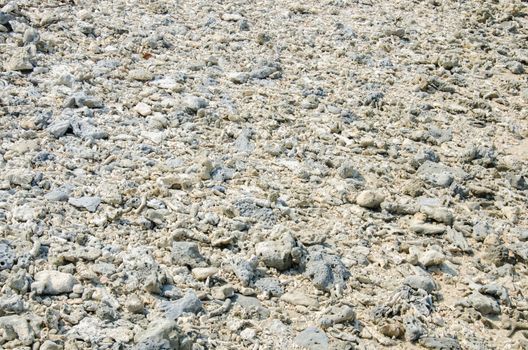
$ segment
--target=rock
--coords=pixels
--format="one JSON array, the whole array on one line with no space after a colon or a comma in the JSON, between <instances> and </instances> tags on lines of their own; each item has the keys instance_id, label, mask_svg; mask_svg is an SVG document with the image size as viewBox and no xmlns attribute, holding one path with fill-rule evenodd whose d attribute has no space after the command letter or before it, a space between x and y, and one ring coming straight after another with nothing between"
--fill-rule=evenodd
<instances>
[{"instance_id":1,"label":"rock","mask_svg":"<svg viewBox=\"0 0 528 350\"><path fill-rule=\"evenodd\" d=\"M246 83L249 79L249 75L248 73L240 72L232 72L234 73L230 73L227 78L232 82L236 84L242 84Z\"/></svg>"},{"instance_id":2,"label":"rock","mask_svg":"<svg viewBox=\"0 0 528 350\"><path fill-rule=\"evenodd\" d=\"M65 135L68 131L72 129L71 122L68 120L58 120L60 121L55 121L55 122L48 126L47 131L56 138L59 138Z\"/></svg>"},{"instance_id":3,"label":"rock","mask_svg":"<svg viewBox=\"0 0 528 350\"><path fill-rule=\"evenodd\" d=\"M172 262L177 265L194 267L204 267L206 264L204 257L200 254L199 249L197 244L192 242L182 242L177 241L172 243L172 251L171 255L172 257Z\"/></svg>"},{"instance_id":4,"label":"rock","mask_svg":"<svg viewBox=\"0 0 528 350\"><path fill-rule=\"evenodd\" d=\"M261 278L256 281L254 285L256 289L258 289L260 292L265 293L269 295L277 297L281 296L284 292L283 288L281 285L280 281L274 278Z\"/></svg>"},{"instance_id":5,"label":"rock","mask_svg":"<svg viewBox=\"0 0 528 350\"><path fill-rule=\"evenodd\" d=\"M142 313L143 313L144 309L144 303L137 295L133 294L129 296L128 296L125 304L126 308L129 312L137 314Z\"/></svg>"},{"instance_id":6,"label":"rock","mask_svg":"<svg viewBox=\"0 0 528 350\"><path fill-rule=\"evenodd\" d=\"M85 197L74 198L72 197L68 199L68 203L77 208L83 208L92 213L96 211L101 202L101 198L100 197L96 197L84 196Z\"/></svg>"},{"instance_id":7,"label":"rock","mask_svg":"<svg viewBox=\"0 0 528 350\"><path fill-rule=\"evenodd\" d=\"M205 108L209 105L208 101L200 97L195 96L191 95L188 95L184 97L183 102L182 100L185 110L189 113L195 113L200 109Z\"/></svg>"},{"instance_id":8,"label":"rock","mask_svg":"<svg viewBox=\"0 0 528 350\"><path fill-rule=\"evenodd\" d=\"M35 68L32 62L32 56L25 47L20 49L12 50L11 56L4 64L4 69L7 71L31 71Z\"/></svg>"},{"instance_id":9,"label":"rock","mask_svg":"<svg viewBox=\"0 0 528 350\"><path fill-rule=\"evenodd\" d=\"M254 329L250 328L246 328L240 333L240 337L245 340L253 340L256 336L256 332Z\"/></svg>"},{"instance_id":10,"label":"rock","mask_svg":"<svg viewBox=\"0 0 528 350\"><path fill-rule=\"evenodd\" d=\"M156 319L152 321L147 329L137 334L134 338L136 344L132 349L139 350L152 350L156 349L171 350L179 350L180 348L179 344L180 338L180 334L178 330L177 324L174 320L161 318L162 319Z\"/></svg>"},{"instance_id":11,"label":"rock","mask_svg":"<svg viewBox=\"0 0 528 350\"><path fill-rule=\"evenodd\" d=\"M220 287L215 287L211 290L211 294L214 299L224 300L233 296L234 294L234 287L228 284L227 285L219 286Z\"/></svg>"},{"instance_id":12,"label":"rock","mask_svg":"<svg viewBox=\"0 0 528 350\"><path fill-rule=\"evenodd\" d=\"M283 294L279 299L293 305L300 305L313 308L317 308L319 305L318 301L314 298L307 295L301 292L291 292Z\"/></svg>"},{"instance_id":13,"label":"rock","mask_svg":"<svg viewBox=\"0 0 528 350\"><path fill-rule=\"evenodd\" d=\"M69 293L73 291L73 287L77 282L73 275L70 274L52 270L39 271L35 276L35 282L31 286L31 290L33 291L38 295L56 295L65 293Z\"/></svg>"},{"instance_id":14,"label":"rock","mask_svg":"<svg viewBox=\"0 0 528 350\"><path fill-rule=\"evenodd\" d=\"M431 277L427 276L417 275L413 275L415 276L409 276L405 278L404 283L406 285L410 286L411 288L418 289L422 289L426 291L428 293L430 293L436 289L437 287L434 281Z\"/></svg>"},{"instance_id":15,"label":"rock","mask_svg":"<svg viewBox=\"0 0 528 350\"><path fill-rule=\"evenodd\" d=\"M422 337L419 341L420 345L428 349L439 350L461 350L462 348L456 339L445 337Z\"/></svg>"},{"instance_id":16,"label":"rock","mask_svg":"<svg viewBox=\"0 0 528 350\"><path fill-rule=\"evenodd\" d=\"M417 173L420 178L425 181L435 186L442 187L449 187L454 179L467 179L468 174L459 168L455 168L447 166L441 163L432 162L427 160L418 168Z\"/></svg>"},{"instance_id":17,"label":"rock","mask_svg":"<svg viewBox=\"0 0 528 350\"><path fill-rule=\"evenodd\" d=\"M28 204L24 204L13 211L13 218L17 220L18 221L25 222L30 221L37 218L37 213L35 209L36 208L34 208Z\"/></svg>"},{"instance_id":18,"label":"rock","mask_svg":"<svg viewBox=\"0 0 528 350\"><path fill-rule=\"evenodd\" d=\"M45 340L40 347L39 350L63 350L63 346L56 343L50 340Z\"/></svg>"},{"instance_id":19,"label":"rock","mask_svg":"<svg viewBox=\"0 0 528 350\"><path fill-rule=\"evenodd\" d=\"M480 242L483 242L486 238L489 235L494 232L493 228L487 221L479 220L473 227L473 235L472 235L474 239Z\"/></svg>"},{"instance_id":20,"label":"rock","mask_svg":"<svg viewBox=\"0 0 528 350\"><path fill-rule=\"evenodd\" d=\"M69 198L69 191L66 189L61 188L57 188L45 194L44 197L47 200L52 202L67 201Z\"/></svg>"},{"instance_id":21,"label":"rock","mask_svg":"<svg viewBox=\"0 0 528 350\"><path fill-rule=\"evenodd\" d=\"M255 276L255 272L257 260L256 259L249 261L243 259L238 257L234 257L230 262L230 266L235 274L239 279L243 286L247 286L251 283Z\"/></svg>"},{"instance_id":22,"label":"rock","mask_svg":"<svg viewBox=\"0 0 528 350\"><path fill-rule=\"evenodd\" d=\"M426 235L438 235L442 234L446 232L446 227L442 225L423 223L414 223L409 226L410 230L415 232L416 233Z\"/></svg>"},{"instance_id":23,"label":"rock","mask_svg":"<svg viewBox=\"0 0 528 350\"><path fill-rule=\"evenodd\" d=\"M13 267L16 257L15 251L12 249L8 242L8 241L1 240L0 243L0 271L10 269Z\"/></svg>"},{"instance_id":24,"label":"rock","mask_svg":"<svg viewBox=\"0 0 528 350\"><path fill-rule=\"evenodd\" d=\"M419 261L423 266L428 267L440 265L444 263L445 259L446 259L444 254L438 251L434 250L429 250L421 256L419 260Z\"/></svg>"},{"instance_id":25,"label":"rock","mask_svg":"<svg viewBox=\"0 0 528 350\"><path fill-rule=\"evenodd\" d=\"M202 310L202 304L201 300L197 297L194 291L189 291L181 298L173 302L167 301L161 301L161 308L164 313L167 319L177 319L185 313L192 313L196 314Z\"/></svg>"},{"instance_id":26,"label":"rock","mask_svg":"<svg viewBox=\"0 0 528 350\"><path fill-rule=\"evenodd\" d=\"M13 295L9 296L5 295L0 298L0 316L3 316L11 314L19 314L25 311L26 309L25 305L23 301L19 295Z\"/></svg>"},{"instance_id":27,"label":"rock","mask_svg":"<svg viewBox=\"0 0 528 350\"><path fill-rule=\"evenodd\" d=\"M506 67L514 74L523 74L525 71L524 67L520 62L516 61L511 61L507 63Z\"/></svg>"},{"instance_id":28,"label":"rock","mask_svg":"<svg viewBox=\"0 0 528 350\"><path fill-rule=\"evenodd\" d=\"M329 291L335 288L345 288L346 280L350 277L350 273L340 259L334 255L328 254L316 247L310 247L310 251L305 266L305 273L312 281L315 287L322 290Z\"/></svg>"},{"instance_id":29,"label":"rock","mask_svg":"<svg viewBox=\"0 0 528 350\"><path fill-rule=\"evenodd\" d=\"M359 172L356 168L353 163L349 161L345 161L338 169L338 173L341 178L347 179L352 178L359 179L362 177L361 176Z\"/></svg>"},{"instance_id":30,"label":"rock","mask_svg":"<svg viewBox=\"0 0 528 350\"><path fill-rule=\"evenodd\" d=\"M341 306L333 306L326 312L324 317L319 320L319 323L323 328L335 325L341 323L354 321L356 317L356 314L352 307L346 305Z\"/></svg>"},{"instance_id":31,"label":"rock","mask_svg":"<svg viewBox=\"0 0 528 350\"><path fill-rule=\"evenodd\" d=\"M129 78L133 80L142 81L144 82L152 80L154 77L152 73L144 69L134 69L129 72Z\"/></svg>"},{"instance_id":32,"label":"rock","mask_svg":"<svg viewBox=\"0 0 528 350\"><path fill-rule=\"evenodd\" d=\"M13 340L19 340L22 344L27 346L32 345L35 340L35 334L29 323L27 318L22 316L14 315L6 316L0 317L0 328L2 336L2 340L5 342Z\"/></svg>"},{"instance_id":33,"label":"rock","mask_svg":"<svg viewBox=\"0 0 528 350\"><path fill-rule=\"evenodd\" d=\"M384 201L384 197L381 193L374 191L368 190L364 190L366 191L363 191L358 195L356 199L356 203L360 206L371 209L375 209L380 207L380 204Z\"/></svg>"},{"instance_id":34,"label":"rock","mask_svg":"<svg viewBox=\"0 0 528 350\"><path fill-rule=\"evenodd\" d=\"M501 313L500 306L496 300L488 296L483 295L479 293L474 293L467 298L468 303L476 310L485 315L496 315Z\"/></svg>"},{"instance_id":35,"label":"rock","mask_svg":"<svg viewBox=\"0 0 528 350\"><path fill-rule=\"evenodd\" d=\"M256 312L260 318L266 318L270 316L270 312L267 308L263 307L259 300L257 298L246 296L239 294L235 294L233 298L234 302L239 305L247 311L252 312Z\"/></svg>"},{"instance_id":36,"label":"rock","mask_svg":"<svg viewBox=\"0 0 528 350\"><path fill-rule=\"evenodd\" d=\"M420 210L421 213L425 214L428 218L438 222L443 223L450 226L452 225L454 221L454 217L451 211L450 212L447 208L427 206L422 206Z\"/></svg>"},{"instance_id":37,"label":"rock","mask_svg":"<svg viewBox=\"0 0 528 350\"><path fill-rule=\"evenodd\" d=\"M400 322L396 321L390 321L381 325L379 328L380 333L387 337L395 339L398 339L403 337L405 333L405 329L404 327Z\"/></svg>"},{"instance_id":38,"label":"rock","mask_svg":"<svg viewBox=\"0 0 528 350\"><path fill-rule=\"evenodd\" d=\"M328 338L324 332L320 329L315 327L308 327L297 335L294 340L294 343L298 346L304 349L315 350L324 350L329 349L329 342Z\"/></svg>"},{"instance_id":39,"label":"rock","mask_svg":"<svg viewBox=\"0 0 528 350\"><path fill-rule=\"evenodd\" d=\"M192 275L199 281L203 281L212 276L218 273L218 269L214 267L207 267L203 268L194 268L192 271Z\"/></svg>"},{"instance_id":40,"label":"rock","mask_svg":"<svg viewBox=\"0 0 528 350\"><path fill-rule=\"evenodd\" d=\"M11 185L20 186L23 188L31 188L31 185L33 181L35 175L31 172L28 171L24 169L17 169L7 173L7 179Z\"/></svg>"},{"instance_id":41,"label":"rock","mask_svg":"<svg viewBox=\"0 0 528 350\"><path fill-rule=\"evenodd\" d=\"M292 265L292 259L291 255L292 245L287 241L265 241L265 242L256 243L255 250L256 253L266 266L275 268L281 271L289 269Z\"/></svg>"},{"instance_id":42,"label":"rock","mask_svg":"<svg viewBox=\"0 0 528 350\"><path fill-rule=\"evenodd\" d=\"M405 317L404 321L405 333L405 337L407 341L413 342L421 338L423 334L427 333L424 327L420 321L415 317L413 317L415 316Z\"/></svg>"},{"instance_id":43,"label":"rock","mask_svg":"<svg viewBox=\"0 0 528 350\"><path fill-rule=\"evenodd\" d=\"M133 110L142 116L148 116L152 114L152 110L150 106L145 103L141 102L140 101L133 109Z\"/></svg>"}]
</instances>

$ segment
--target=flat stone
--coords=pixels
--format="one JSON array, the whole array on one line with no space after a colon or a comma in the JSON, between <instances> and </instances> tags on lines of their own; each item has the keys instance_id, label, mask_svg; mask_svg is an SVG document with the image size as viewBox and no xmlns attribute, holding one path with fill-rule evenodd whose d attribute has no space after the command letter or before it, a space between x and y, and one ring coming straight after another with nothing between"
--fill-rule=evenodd
<instances>
[{"instance_id":1,"label":"flat stone","mask_svg":"<svg viewBox=\"0 0 528 350\"><path fill-rule=\"evenodd\" d=\"M295 344L299 346L304 349L315 350L325 350L329 349L329 340L325 333L320 329L316 327L308 327L297 335L294 340Z\"/></svg>"},{"instance_id":2,"label":"flat stone","mask_svg":"<svg viewBox=\"0 0 528 350\"><path fill-rule=\"evenodd\" d=\"M101 198L99 197L95 197L83 196L85 197L74 198L70 198L68 199L68 203L77 208L85 209L90 212L92 212L92 213L96 211L101 202Z\"/></svg>"},{"instance_id":3,"label":"flat stone","mask_svg":"<svg viewBox=\"0 0 528 350\"><path fill-rule=\"evenodd\" d=\"M319 306L319 304L317 300L316 299L305 294L300 292L290 292L282 295L279 299L283 301L293 305L300 305L308 307L312 307L315 308Z\"/></svg>"}]
</instances>

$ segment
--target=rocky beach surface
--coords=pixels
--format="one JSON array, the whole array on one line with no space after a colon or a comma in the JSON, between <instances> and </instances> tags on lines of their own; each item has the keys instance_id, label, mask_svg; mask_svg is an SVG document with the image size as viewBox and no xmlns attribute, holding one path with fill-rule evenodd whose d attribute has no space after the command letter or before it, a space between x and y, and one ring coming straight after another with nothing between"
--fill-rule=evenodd
<instances>
[{"instance_id":1,"label":"rocky beach surface","mask_svg":"<svg viewBox=\"0 0 528 350\"><path fill-rule=\"evenodd\" d=\"M521 0L309 0L305 1L107 0L0 0L0 349L46 350L119 349L152 350L263 349L425 349L444 350L528 349L528 2Z\"/></svg>"}]
</instances>

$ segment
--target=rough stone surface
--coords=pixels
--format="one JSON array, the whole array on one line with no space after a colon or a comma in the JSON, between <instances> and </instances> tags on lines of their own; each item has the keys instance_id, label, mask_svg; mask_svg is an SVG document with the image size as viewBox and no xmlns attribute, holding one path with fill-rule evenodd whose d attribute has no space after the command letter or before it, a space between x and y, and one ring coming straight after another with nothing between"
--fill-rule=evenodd
<instances>
[{"instance_id":1,"label":"rough stone surface","mask_svg":"<svg viewBox=\"0 0 528 350\"><path fill-rule=\"evenodd\" d=\"M526 336L528 275L528 173L527 1L520 0L326 0L241 1L155 0L0 0L0 348L28 350L143 349L380 349L528 349Z\"/></svg>"}]
</instances>

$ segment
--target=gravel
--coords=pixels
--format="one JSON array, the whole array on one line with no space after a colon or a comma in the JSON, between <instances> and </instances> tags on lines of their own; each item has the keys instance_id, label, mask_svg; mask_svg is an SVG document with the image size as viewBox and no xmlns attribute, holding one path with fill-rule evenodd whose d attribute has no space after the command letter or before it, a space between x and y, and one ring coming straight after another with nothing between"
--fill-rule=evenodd
<instances>
[{"instance_id":1,"label":"gravel","mask_svg":"<svg viewBox=\"0 0 528 350\"><path fill-rule=\"evenodd\" d=\"M227 1L123 0L79 1L0 0L0 349L8 349L374 349L527 349L528 303L524 292L528 287L528 172L527 3L519 0L479 1L348 0L257 2Z\"/></svg>"}]
</instances>

